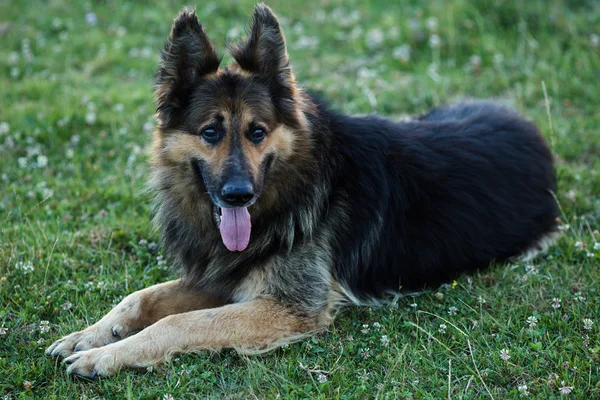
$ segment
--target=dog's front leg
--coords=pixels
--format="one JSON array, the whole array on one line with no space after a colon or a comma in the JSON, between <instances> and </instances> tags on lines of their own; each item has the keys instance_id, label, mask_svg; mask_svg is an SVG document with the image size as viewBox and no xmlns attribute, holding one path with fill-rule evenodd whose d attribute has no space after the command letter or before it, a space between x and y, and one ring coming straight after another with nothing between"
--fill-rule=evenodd
<instances>
[{"instance_id":1,"label":"dog's front leg","mask_svg":"<svg viewBox=\"0 0 600 400\"><path fill-rule=\"evenodd\" d=\"M172 314L184 313L193 310L218 306L222 304L201 294L195 289L184 287L179 280L175 280L160 284L132 293L123 300L98 322L81 331L70 334L55 342L46 350L46 354L56 357L66 357L76 352L104 346L122 339L134 332L141 330L161 319Z\"/></svg>"},{"instance_id":2,"label":"dog's front leg","mask_svg":"<svg viewBox=\"0 0 600 400\"><path fill-rule=\"evenodd\" d=\"M227 305L216 308L189 312L166 317L136 335L103 347L75 353L64 361L68 366L67 373L88 377L111 375L124 367L144 367L160 362L173 354L190 352L195 350L206 349L234 348L248 351L265 350L297 339L308 333L316 331L325 327L327 319L320 315L307 316L294 314L290 309L272 297L259 297L248 302Z\"/></svg>"}]
</instances>

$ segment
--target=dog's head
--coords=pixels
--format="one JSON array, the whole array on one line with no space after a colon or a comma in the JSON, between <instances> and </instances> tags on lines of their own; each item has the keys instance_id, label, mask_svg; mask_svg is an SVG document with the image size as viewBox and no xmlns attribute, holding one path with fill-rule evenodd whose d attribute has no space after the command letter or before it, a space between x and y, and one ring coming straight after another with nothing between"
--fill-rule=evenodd
<instances>
[{"instance_id":1,"label":"dog's head","mask_svg":"<svg viewBox=\"0 0 600 400\"><path fill-rule=\"evenodd\" d=\"M158 129L155 136L154 155L165 168L171 168L174 189L187 191L198 197L196 201L210 201L224 243L230 251L243 251L248 244L251 228L250 207L260 198L265 178L275 161L284 162L294 146L295 134L307 122L299 106L300 93L291 70L284 37L277 18L267 6L261 4L256 6L247 39L229 48L234 60L230 66L220 68L221 61L196 15L185 10L175 19L169 38L162 53L162 59L156 75L156 90Z\"/></svg>"}]
</instances>

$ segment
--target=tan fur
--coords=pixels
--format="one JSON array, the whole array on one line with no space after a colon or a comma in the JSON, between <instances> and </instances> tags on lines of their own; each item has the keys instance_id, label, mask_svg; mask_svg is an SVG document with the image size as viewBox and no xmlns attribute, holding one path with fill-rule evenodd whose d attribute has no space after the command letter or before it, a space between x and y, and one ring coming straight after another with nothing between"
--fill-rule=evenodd
<instances>
[{"instance_id":1,"label":"tan fur","mask_svg":"<svg viewBox=\"0 0 600 400\"><path fill-rule=\"evenodd\" d=\"M168 315L222 305L218 301L203 295L192 289L184 287L180 280L174 280L147 288L133 293L121 301L118 305L99 321L82 331L71 334L56 342L47 349L46 353L55 356L67 357L75 351L80 351L98 347L117 341L129 335L145 328Z\"/></svg>"},{"instance_id":2,"label":"tan fur","mask_svg":"<svg viewBox=\"0 0 600 400\"><path fill-rule=\"evenodd\" d=\"M313 318L296 316L272 297L259 297L244 303L232 304L210 309L181 313L165 317L136 335L106 346L76 353L65 359L69 373L86 376L110 375L125 367L143 367L155 364L175 354L205 349L216 350L225 347L233 347L243 351L254 352L264 350L299 338L323 328L330 319L327 314Z\"/></svg>"}]
</instances>

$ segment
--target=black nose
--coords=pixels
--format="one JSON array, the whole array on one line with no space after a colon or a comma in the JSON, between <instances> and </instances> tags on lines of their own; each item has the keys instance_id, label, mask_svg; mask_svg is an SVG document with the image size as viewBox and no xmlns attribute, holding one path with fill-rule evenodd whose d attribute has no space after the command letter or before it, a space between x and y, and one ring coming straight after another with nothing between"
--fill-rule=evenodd
<instances>
[{"instance_id":1,"label":"black nose","mask_svg":"<svg viewBox=\"0 0 600 400\"><path fill-rule=\"evenodd\" d=\"M223 187L221 193L222 199L227 203L232 206L243 206L249 202L254 196L253 186L249 183L239 182L241 183L226 183Z\"/></svg>"}]
</instances>

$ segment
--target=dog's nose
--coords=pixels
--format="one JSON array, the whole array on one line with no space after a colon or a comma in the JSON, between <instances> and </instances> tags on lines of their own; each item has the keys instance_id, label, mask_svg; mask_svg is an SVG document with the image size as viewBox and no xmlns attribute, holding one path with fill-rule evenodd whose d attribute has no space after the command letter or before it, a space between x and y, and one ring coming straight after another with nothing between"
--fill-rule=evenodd
<instances>
[{"instance_id":1,"label":"dog's nose","mask_svg":"<svg viewBox=\"0 0 600 400\"><path fill-rule=\"evenodd\" d=\"M221 193L222 199L227 203L232 206L243 206L249 202L254 196L253 186L249 183L226 183L223 187Z\"/></svg>"}]
</instances>

